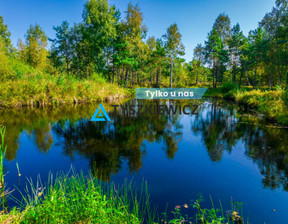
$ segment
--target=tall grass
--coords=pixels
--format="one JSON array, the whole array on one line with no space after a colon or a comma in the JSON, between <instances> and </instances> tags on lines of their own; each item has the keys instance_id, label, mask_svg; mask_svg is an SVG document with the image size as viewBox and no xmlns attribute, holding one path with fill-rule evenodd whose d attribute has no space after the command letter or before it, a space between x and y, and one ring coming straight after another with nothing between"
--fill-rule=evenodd
<instances>
[{"instance_id":1,"label":"tall grass","mask_svg":"<svg viewBox=\"0 0 288 224\"><path fill-rule=\"evenodd\" d=\"M6 128L0 126L0 136L1 140L0 151L0 200L1 206L4 212L5 209L6 211L7 205L6 196L7 192L5 192L4 179L4 165L3 165L5 153L6 153L6 149L7 147L4 142L4 139Z\"/></svg>"},{"instance_id":2,"label":"tall grass","mask_svg":"<svg viewBox=\"0 0 288 224\"><path fill-rule=\"evenodd\" d=\"M78 79L73 76L69 76L64 74L52 76L48 74L44 74L40 75L31 75L30 77L26 77L22 79L10 80L6 80L1 83L0 96L0 107L16 107L29 105L34 106L41 106L65 104L74 104L84 102L104 101L107 97L112 97L117 99L122 98L128 93L125 90L115 85L104 82L94 79L94 76L86 79Z\"/></svg>"},{"instance_id":3,"label":"tall grass","mask_svg":"<svg viewBox=\"0 0 288 224\"><path fill-rule=\"evenodd\" d=\"M74 104L82 102L101 101L105 100L108 98L114 98L119 99L129 94L126 90L116 85L108 83L100 74L94 74L86 78L80 78L74 74L68 75L64 73L60 74L56 72L54 74L50 74L46 71L37 70L15 58L10 57L6 57L7 64L6 62L7 71L0 68L0 80L1 84L0 93L0 107L17 107L29 105L34 106L42 106L64 104Z\"/></svg>"},{"instance_id":4,"label":"tall grass","mask_svg":"<svg viewBox=\"0 0 288 224\"><path fill-rule=\"evenodd\" d=\"M191 206L196 212L195 216L191 217L182 214L181 206L186 209L190 206L186 204L178 207L173 211L174 218L168 218L165 213L160 217L155 209L151 209L147 185L143 184L139 192L133 188L133 184L127 182L120 186L110 183L103 183L91 176L88 178L82 174L77 174L72 170L72 174L59 174L54 180L52 173L49 177L47 184L43 184L39 178L35 185L30 179L26 192L22 197L20 210L15 208L8 213L0 216L0 223L91 223L112 224L132 223L138 224L143 223L152 224L157 223L166 224L171 223L188 224L208 224L212 223L223 224L243 224L244 220L242 217L242 205L237 203L231 202L231 210L224 212L220 201L220 209L214 207L213 201L211 197L212 208L208 209L202 207L201 203L203 199L201 195Z\"/></svg>"},{"instance_id":5,"label":"tall grass","mask_svg":"<svg viewBox=\"0 0 288 224\"><path fill-rule=\"evenodd\" d=\"M146 184L144 184L140 194L133 188L131 183L126 183L121 186L117 186L112 183L102 183L92 176L86 177L82 174L76 174L73 170L71 174L59 174L54 179L52 173L49 177L47 184L43 184L39 179L35 185L30 180L25 195L23 192L21 203L19 200L21 211L14 209L0 219L0 222L7 221L14 223L92 223L153 223L156 217L156 212L150 206L149 197Z\"/></svg>"},{"instance_id":6,"label":"tall grass","mask_svg":"<svg viewBox=\"0 0 288 224\"><path fill-rule=\"evenodd\" d=\"M0 135L1 139L0 152L0 187L3 187L4 185L4 171L3 164L4 158L6 151L7 145L6 147L4 143L4 139L6 128L4 127L0 127Z\"/></svg>"},{"instance_id":7,"label":"tall grass","mask_svg":"<svg viewBox=\"0 0 288 224\"><path fill-rule=\"evenodd\" d=\"M231 210L224 212L220 199L219 202L219 207L221 208L216 208L213 201L210 195L211 204L211 208L207 209L208 208L203 208L201 204L204 200L203 196L200 194L197 200L195 200L190 206L195 210L196 208L196 214L192 217L187 216L189 215L184 215L180 207L189 208L187 204L180 206L176 206L175 210L171 212L174 214L174 218L169 220L166 218L167 216L165 212L163 222L166 223L193 224L240 224L249 223L248 220L245 223L243 216L242 218L243 213L242 208L242 203L239 203L231 201Z\"/></svg>"},{"instance_id":8,"label":"tall grass","mask_svg":"<svg viewBox=\"0 0 288 224\"><path fill-rule=\"evenodd\" d=\"M283 97L285 92L282 90L258 90L246 91L240 90L233 93L233 94L237 103L244 109L254 110L264 115L265 118L272 121L275 121L280 124L284 125L288 125L288 117L287 106Z\"/></svg>"}]
</instances>

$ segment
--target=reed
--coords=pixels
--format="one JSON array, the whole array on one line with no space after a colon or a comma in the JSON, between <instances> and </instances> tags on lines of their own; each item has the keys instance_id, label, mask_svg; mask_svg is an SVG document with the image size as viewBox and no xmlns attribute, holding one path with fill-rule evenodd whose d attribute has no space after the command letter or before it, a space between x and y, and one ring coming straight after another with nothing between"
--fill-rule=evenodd
<instances>
[{"instance_id":1,"label":"reed","mask_svg":"<svg viewBox=\"0 0 288 224\"><path fill-rule=\"evenodd\" d=\"M78 174L73 169L67 174L61 173L55 176L50 173L47 183L43 185L40 179L34 184L31 179L22 197L21 201L18 201L20 205L20 210L14 209L4 216L0 218L0 222L21 223L140 223L153 223L156 218L156 210L151 209L149 199L147 186L144 182L141 190L140 188L140 193L134 189L132 183L127 182L120 186L110 183L104 183L91 176L84 176L82 173Z\"/></svg>"},{"instance_id":2,"label":"reed","mask_svg":"<svg viewBox=\"0 0 288 224\"><path fill-rule=\"evenodd\" d=\"M5 144L4 139L6 128L2 126L1 128L0 126L0 136L1 140L0 151L0 201L3 212L5 210L7 210L7 203L6 196L7 192L5 192L4 179L4 166L3 164L7 146Z\"/></svg>"},{"instance_id":3,"label":"reed","mask_svg":"<svg viewBox=\"0 0 288 224\"><path fill-rule=\"evenodd\" d=\"M4 158L6 151L7 146L5 146L4 139L6 128L4 127L0 127L0 135L1 139L0 152L0 187L3 187L4 185L4 171L3 164Z\"/></svg>"}]
</instances>

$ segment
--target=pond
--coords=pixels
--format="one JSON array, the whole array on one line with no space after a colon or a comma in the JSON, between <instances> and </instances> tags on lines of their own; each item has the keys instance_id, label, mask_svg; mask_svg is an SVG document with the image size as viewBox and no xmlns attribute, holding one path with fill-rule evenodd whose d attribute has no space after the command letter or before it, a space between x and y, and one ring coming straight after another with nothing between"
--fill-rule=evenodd
<instances>
[{"instance_id":1,"label":"pond","mask_svg":"<svg viewBox=\"0 0 288 224\"><path fill-rule=\"evenodd\" d=\"M206 99L196 102L199 106L195 115L178 114L151 115L143 116L130 116L121 112L113 113L113 105L103 104L112 122L91 122L90 119L99 105L95 104L62 106L51 108L38 108L10 109L0 110L0 123L7 127L6 134L7 151L4 163L5 175L5 182L10 190L17 189L23 192L27 183L27 178L36 181L39 177L44 183L47 179L50 171L54 174L61 171L68 172L73 167L78 172L82 171L87 174L91 171L100 179L104 181L112 181L120 185L124 180L133 181L134 187L141 187L143 180L147 181L152 203L157 206L159 211L172 211L176 205L190 204L202 194L205 199L203 207L211 208L210 195L214 201L215 207L219 207L219 199L225 211L230 209L230 201L243 202L243 213L250 223L285 223L287 219L288 203L288 130L267 125L257 117L237 113L234 105L223 101ZM134 105L146 104L147 101L130 100ZM193 208L182 209L184 213L193 215ZM20 191L16 190L12 193L16 198L20 198ZM16 201L8 200L9 206L14 206ZM22 176L18 176L17 163ZM186 102L176 101L182 105ZM156 102L162 104L168 102Z\"/></svg>"}]
</instances>

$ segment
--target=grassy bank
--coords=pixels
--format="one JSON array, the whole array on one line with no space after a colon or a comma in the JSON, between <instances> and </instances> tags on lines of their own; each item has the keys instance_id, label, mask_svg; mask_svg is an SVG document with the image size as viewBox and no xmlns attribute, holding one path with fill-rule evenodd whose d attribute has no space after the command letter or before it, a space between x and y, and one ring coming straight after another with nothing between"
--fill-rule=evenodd
<instances>
[{"instance_id":1,"label":"grassy bank","mask_svg":"<svg viewBox=\"0 0 288 224\"><path fill-rule=\"evenodd\" d=\"M110 101L120 99L128 95L128 91L116 85L109 83L99 75L97 73L85 78L79 78L74 75L68 75L64 73L59 73L50 69L49 71L40 71L16 59L6 57L6 66L2 67L0 79L1 84L0 93L0 107L17 107L29 105L32 106L39 106L65 104L70 104L84 102L101 101L108 100ZM4 67L6 70L2 71Z\"/></svg>"},{"instance_id":2,"label":"grassy bank","mask_svg":"<svg viewBox=\"0 0 288 224\"><path fill-rule=\"evenodd\" d=\"M44 187L39 184L34 186L31 182L29 188L29 195L23 195L23 208L22 212L15 208L7 214L2 215L0 219L1 223L5 222L10 223L142 223L146 216L147 222L152 223L150 219L154 219L154 213L150 213L149 201L148 194L143 197L137 197L136 192L132 189L130 184L126 184L120 187L118 187L113 184L104 184L91 177L86 177L74 173L72 176L61 174L53 181L51 177L49 182Z\"/></svg>"},{"instance_id":3,"label":"grassy bank","mask_svg":"<svg viewBox=\"0 0 288 224\"><path fill-rule=\"evenodd\" d=\"M118 86L101 81L97 76L79 80L72 76L60 75L53 76L45 74L42 74L37 76L27 77L23 79L2 81L1 85L0 94L0 107L16 107L28 105L33 106L38 106L79 103L84 102L102 101L107 99L110 100L121 99L129 93Z\"/></svg>"},{"instance_id":4,"label":"grassy bank","mask_svg":"<svg viewBox=\"0 0 288 224\"><path fill-rule=\"evenodd\" d=\"M23 196L21 208L14 208L8 212L1 212L0 219L0 223L25 223L29 224L44 223L109 223L122 224L127 223L136 224L145 223L149 224L180 223L202 223L200 224L218 223L241 224L245 222L241 216L241 204L235 203L231 203L231 210L224 212L220 204L220 209L215 208L211 198L212 208L208 209L202 207L203 198L200 198L191 204L191 207L196 214L192 217L183 214L183 211L188 209L190 205L178 205L170 214L175 218L169 218L165 212L160 215L156 210L150 207L149 197L146 184L142 189L140 196L131 183L120 186L116 186L112 183L104 184L92 177L86 177L82 175L73 174L72 176L62 174L52 181L52 175L49 182L44 186L39 183L34 186L32 181L29 186L29 194Z\"/></svg>"},{"instance_id":5,"label":"grassy bank","mask_svg":"<svg viewBox=\"0 0 288 224\"><path fill-rule=\"evenodd\" d=\"M233 94L235 100L239 105L239 106L245 110L252 110L263 115L265 119L283 125L288 125L288 115L287 106L286 95L285 91L281 90L258 90L246 91L240 90L238 91L234 91Z\"/></svg>"},{"instance_id":6,"label":"grassy bank","mask_svg":"<svg viewBox=\"0 0 288 224\"><path fill-rule=\"evenodd\" d=\"M204 97L209 97L222 98L234 101L238 104L241 110L263 115L264 119L265 119L271 122L276 122L281 125L288 125L288 104L287 91L280 88L270 89L253 89L250 87L240 88L235 84L231 83L227 83L216 89L211 88L205 93Z\"/></svg>"},{"instance_id":7,"label":"grassy bank","mask_svg":"<svg viewBox=\"0 0 288 224\"><path fill-rule=\"evenodd\" d=\"M178 205L170 214L175 218L169 218L165 212L160 216L155 209L150 208L149 197L146 184L143 188L142 196L134 189L132 183L116 187L113 183L104 184L91 177L86 177L82 175L73 174L72 176L62 174L48 184L44 186L40 184L34 185L30 183L28 196L23 194L22 207L18 208L14 208L8 212L1 212L0 219L0 223L25 223L29 224L44 223L111 223L119 224L130 223L136 224L145 223L150 224L179 223L200 223L204 224L213 223L226 223L241 224L245 222L241 216L241 204L233 203L230 211L225 212L221 209L214 208L213 201L211 201L212 205L212 209L204 209L200 203L204 201L201 197L192 204L191 207L196 214L193 218L183 214L183 211L188 209L190 205Z\"/></svg>"}]
</instances>

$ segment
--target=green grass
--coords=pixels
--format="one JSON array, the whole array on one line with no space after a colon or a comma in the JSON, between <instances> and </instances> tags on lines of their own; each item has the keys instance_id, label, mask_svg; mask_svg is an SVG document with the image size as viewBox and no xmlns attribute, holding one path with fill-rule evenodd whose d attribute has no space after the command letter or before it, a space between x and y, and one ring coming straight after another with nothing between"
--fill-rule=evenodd
<instances>
[{"instance_id":1,"label":"green grass","mask_svg":"<svg viewBox=\"0 0 288 224\"><path fill-rule=\"evenodd\" d=\"M23 211L14 209L0 218L1 222L8 221L12 223L143 223L144 217L148 217L145 222L151 223L155 216L150 207L148 192L144 191L141 196L137 196L136 191L132 189L131 184L127 183L120 187L113 184L103 184L93 177L87 177L73 173L72 176L61 174L54 180L51 174L47 185L42 185L40 181L35 185L31 182L27 190L29 193L23 196ZM145 190L146 186L142 187Z\"/></svg>"},{"instance_id":2,"label":"green grass","mask_svg":"<svg viewBox=\"0 0 288 224\"><path fill-rule=\"evenodd\" d=\"M287 105L284 98L285 92L284 90L258 90L246 91L240 90L233 93L235 100L239 105L241 107L246 110L253 110L257 113L263 114L265 119L276 122L282 125L288 125L288 118Z\"/></svg>"},{"instance_id":3,"label":"green grass","mask_svg":"<svg viewBox=\"0 0 288 224\"><path fill-rule=\"evenodd\" d=\"M6 128L0 125L0 137L1 141L0 148L0 204L2 208L3 211L6 210L7 207L6 194L8 194L6 190L5 192L4 177L4 164L3 166L4 161L4 157L6 152L6 148L7 148L4 142L4 139Z\"/></svg>"},{"instance_id":4,"label":"green grass","mask_svg":"<svg viewBox=\"0 0 288 224\"><path fill-rule=\"evenodd\" d=\"M79 80L72 76L62 75L52 76L44 73L42 76L33 76L29 78L14 80L6 80L1 83L0 96L0 106L5 107L22 106L31 105L38 106L79 103L84 102L93 102L102 101L109 97L120 99L127 95L127 92L123 89L115 85L104 82L102 83L92 77L85 79L81 79Z\"/></svg>"},{"instance_id":5,"label":"green grass","mask_svg":"<svg viewBox=\"0 0 288 224\"><path fill-rule=\"evenodd\" d=\"M4 158L6 151L6 147L4 143L4 139L6 128L0 126L0 135L1 139L0 152L0 188L4 186L3 183L4 185L4 175L3 164Z\"/></svg>"},{"instance_id":6,"label":"green grass","mask_svg":"<svg viewBox=\"0 0 288 224\"><path fill-rule=\"evenodd\" d=\"M56 71L52 74L48 73L54 71L42 71L35 69L16 59L10 57L6 57L6 62L5 63L0 71L0 80L1 84L0 93L0 107L17 107L29 105L34 106L42 106L64 104L73 104L82 102L103 101L107 99L120 99L129 94L127 90L116 85L108 83L98 74L94 74L86 78L80 78L75 75L60 74Z\"/></svg>"},{"instance_id":7,"label":"green grass","mask_svg":"<svg viewBox=\"0 0 288 224\"><path fill-rule=\"evenodd\" d=\"M112 183L103 183L91 176L87 177L73 173L73 176L61 174L54 181L52 174L47 184L42 185L40 180L35 186L31 181L27 190L28 194L23 196L22 207L12 209L9 213L5 213L0 216L1 223L63 223L131 223L136 224L145 223L149 224L158 223L181 223L208 224L213 223L224 224L237 224L244 223L242 216L242 204L231 202L231 210L224 212L220 202L220 209L214 207L214 203L211 197L211 208L207 209L202 207L203 198L200 196L191 206L185 205L179 206L171 212L174 218L167 218L167 213L162 213L161 217L158 215L156 210L151 208L149 200L149 196L146 184L141 187L140 194L134 189L134 185L130 183L126 183L121 186L116 186ZM184 210L192 209L196 212L196 216L190 217L184 214Z\"/></svg>"},{"instance_id":8,"label":"green grass","mask_svg":"<svg viewBox=\"0 0 288 224\"><path fill-rule=\"evenodd\" d=\"M211 97L222 98L235 101L239 106L241 110L245 110L254 113L262 114L265 119L271 122L275 122L281 125L288 125L288 102L287 91L277 87L272 90L268 89L258 89L256 90L251 87L243 87L239 89L238 86L232 83L224 83L221 87L213 89L214 88L209 88L203 97Z\"/></svg>"},{"instance_id":9,"label":"green grass","mask_svg":"<svg viewBox=\"0 0 288 224\"><path fill-rule=\"evenodd\" d=\"M174 214L174 219L168 221L164 218L164 223L176 223L183 224L181 223L198 224L244 224L245 222L242 216L243 211L242 210L242 203L239 203L231 201L231 210L224 212L221 202L219 200L219 208L215 208L214 203L211 196L210 197L211 204L211 208L207 209L208 208L203 208L201 204L204 200L201 194L199 198L192 203L191 206L195 211L196 208L196 213L194 217L190 217L183 215L181 207L189 208L190 207L186 204L182 206L178 206L172 213Z\"/></svg>"}]
</instances>

